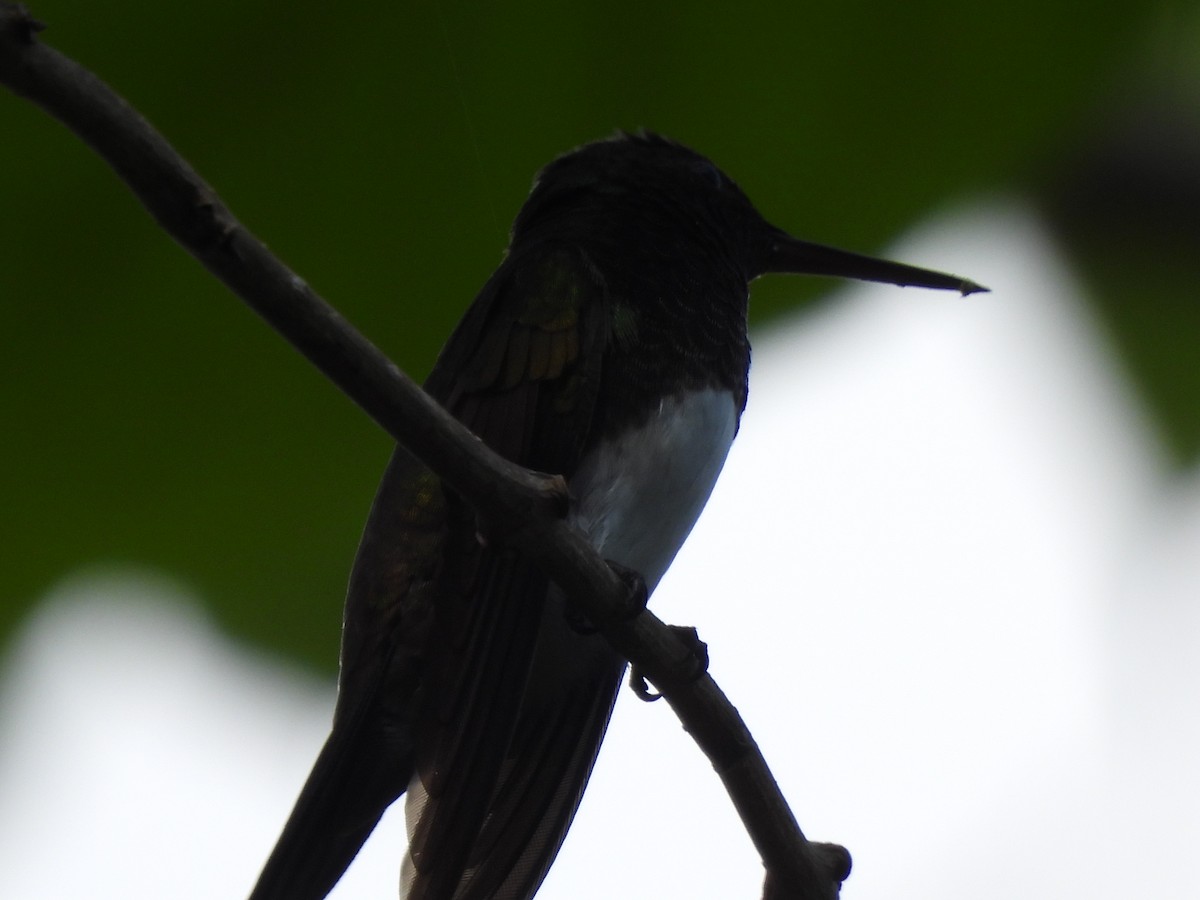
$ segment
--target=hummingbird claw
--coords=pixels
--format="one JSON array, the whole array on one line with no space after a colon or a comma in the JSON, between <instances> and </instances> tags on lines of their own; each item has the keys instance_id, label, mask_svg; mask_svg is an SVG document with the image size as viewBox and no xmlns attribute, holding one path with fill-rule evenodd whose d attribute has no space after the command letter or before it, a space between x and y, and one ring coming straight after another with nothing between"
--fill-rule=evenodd
<instances>
[{"instance_id":1,"label":"hummingbird claw","mask_svg":"<svg viewBox=\"0 0 1200 900\"><path fill-rule=\"evenodd\" d=\"M669 625L668 627L686 647L686 656L673 661L667 681L672 684L688 684L701 678L708 671L709 659L707 644L700 639L696 628L689 626L681 626ZM632 665L630 671L630 688L643 702L652 702L661 698L662 693L651 690L646 674L640 666Z\"/></svg>"},{"instance_id":2,"label":"hummingbird claw","mask_svg":"<svg viewBox=\"0 0 1200 900\"><path fill-rule=\"evenodd\" d=\"M550 485L549 494L555 511L559 518L566 518L575 499L570 492L567 480L560 474L550 475Z\"/></svg>"},{"instance_id":3,"label":"hummingbird claw","mask_svg":"<svg viewBox=\"0 0 1200 900\"><path fill-rule=\"evenodd\" d=\"M634 619L646 609L649 595L647 586L642 575L636 571L608 558L605 562L624 584L626 591L619 608L613 617L611 621L628 621Z\"/></svg>"},{"instance_id":4,"label":"hummingbird claw","mask_svg":"<svg viewBox=\"0 0 1200 900\"><path fill-rule=\"evenodd\" d=\"M590 620L582 613L572 607L568 607L564 614L566 622L573 632L582 636L587 637L595 635L599 633L599 629L591 624Z\"/></svg>"},{"instance_id":5,"label":"hummingbird claw","mask_svg":"<svg viewBox=\"0 0 1200 900\"><path fill-rule=\"evenodd\" d=\"M646 702L653 702L661 699L662 694L654 691L650 689L649 682L640 668L636 666L632 666L630 670L630 679L629 684L630 688L641 701Z\"/></svg>"},{"instance_id":6,"label":"hummingbird claw","mask_svg":"<svg viewBox=\"0 0 1200 900\"><path fill-rule=\"evenodd\" d=\"M626 591L619 605L612 615L602 622L596 623L572 609L567 611L566 617L571 628L579 634L590 635L597 633L607 626L632 620L644 611L648 602L648 589L641 574L608 558L605 562L624 584Z\"/></svg>"},{"instance_id":7,"label":"hummingbird claw","mask_svg":"<svg viewBox=\"0 0 1200 900\"><path fill-rule=\"evenodd\" d=\"M536 494L533 501L534 509L527 514L535 519L540 511L548 511L549 515L561 519L568 515L573 499L566 479L561 475L528 470L524 473L526 477L525 486ZM497 528L495 524L476 511L475 516L475 540L480 548L499 547L514 543L514 534L512 529L504 530Z\"/></svg>"}]
</instances>

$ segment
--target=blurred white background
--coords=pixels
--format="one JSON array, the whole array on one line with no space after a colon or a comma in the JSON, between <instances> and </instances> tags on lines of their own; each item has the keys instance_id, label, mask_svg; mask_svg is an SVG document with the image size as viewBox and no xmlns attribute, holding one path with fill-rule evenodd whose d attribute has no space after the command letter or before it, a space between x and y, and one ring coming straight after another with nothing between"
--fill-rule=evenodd
<instances>
[{"instance_id":1,"label":"blurred white background","mask_svg":"<svg viewBox=\"0 0 1200 900\"><path fill-rule=\"evenodd\" d=\"M932 292L853 286L825 310L756 334L750 406L713 500L652 602L665 621L696 625L710 646L712 673L747 719L810 838L844 843L855 856L846 899L1200 897L1193 849L1200 844L1200 710L1200 484L1170 476L1156 440L1038 222L1022 208L991 200L927 224L889 255L978 279L994 292L964 299ZM57 586L8 659L0 702L0 898L235 898L247 895L326 733L334 687L228 642L202 618L187 589L161 574L125 570L79 573ZM576 825L540 896L580 898L757 897L761 867L716 777L665 704L642 704L623 696ZM404 829L397 805L332 896L341 899L395 897Z\"/></svg>"}]
</instances>

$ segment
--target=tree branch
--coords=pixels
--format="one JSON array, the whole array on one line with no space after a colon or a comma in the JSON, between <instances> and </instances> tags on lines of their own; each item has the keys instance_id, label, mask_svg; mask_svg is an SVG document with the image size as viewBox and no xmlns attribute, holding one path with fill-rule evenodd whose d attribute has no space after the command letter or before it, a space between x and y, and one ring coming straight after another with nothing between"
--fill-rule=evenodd
<instances>
[{"instance_id":1,"label":"tree branch","mask_svg":"<svg viewBox=\"0 0 1200 900\"><path fill-rule=\"evenodd\" d=\"M35 39L42 27L20 4L0 3L0 82L57 118L96 151L134 192L157 222L181 245L272 326L386 430L466 499L494 530L539 564L590 621L611 623L601 630L616 650L641 669L665 697L720 775L767 868L765 898L835 899L850 868L849 854L840 846L806 841L747 727L711 677L691 678L690 653L673 632L648 610L630 621L620 621L627 585L562 517L567 497L561 477L530 472L497 455L444 410L237 221L215 193L147 122L92 73Z\"/></svg>"}]
</instances>

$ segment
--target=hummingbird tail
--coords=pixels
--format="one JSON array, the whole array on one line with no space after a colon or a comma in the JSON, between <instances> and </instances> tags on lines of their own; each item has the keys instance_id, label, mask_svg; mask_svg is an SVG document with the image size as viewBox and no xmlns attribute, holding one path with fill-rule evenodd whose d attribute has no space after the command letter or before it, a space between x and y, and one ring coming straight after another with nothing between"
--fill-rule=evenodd
<instances>
[{"instance_id":1,"label":"hummingbird tail","mask_svg":"<svg viewBox=\"0 0 1200 900\"><path fill-rule=\"evenodd\" d=\"M625 664L597 634L584 638L562 628L543 629L528 685L509 746L482 816L463 833L443 839L438 850L414 853L411 844L400 873L402 900L529 900L534 896L557 854L581 800L609 720ZM419 767L408 790L406 812L410 834L441 829L443 818L461 824L454 808L446 808L441 797L429 794ZM562 618L560 610L547 618Z\"/></svg>"},{"instance_id":2,"label":"hummingbird tail","mask_svg":"<svg viewBox=\"0 0 1200 900\"><path fill-rule=\"evenodd\" d=\"M403 792L412 763L400 764L377 743L362 739L361 729L335 724L304 786L283 830L248 900L322 900L336 884L378 822L385 809Z\"/></svg>"}]
</instances>

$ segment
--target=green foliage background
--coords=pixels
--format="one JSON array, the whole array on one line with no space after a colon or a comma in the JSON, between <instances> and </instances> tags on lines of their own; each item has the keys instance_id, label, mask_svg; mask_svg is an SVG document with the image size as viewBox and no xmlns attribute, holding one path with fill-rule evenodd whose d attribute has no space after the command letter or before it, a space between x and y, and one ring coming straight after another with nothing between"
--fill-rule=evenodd
<instances>
[{"instance_id":1,"label":"green foliage background","mask_svg":"<svg viewBox=\"0 0 1200 900\"><path fill-rule=\"evenodd\" d=\"M771 220L803 236L871 252L929 210L983 193L1043 187L1104 104L1169 41L1195 47L1195 4L1018 0L1005 4L849 2L842 3L428 2L144 4L33 0L31 11L50 25L42 38L102 75L166 134L248 225L410 373L423 378L446 334L501 256L507 227L540 165L572 146L623 128L650 127L697 147L734 176ZM371 423L162 233L90 151L36 108L2 93L0 119L0 639L11 633L40 591L72 568L114 560L158 566L195 584L228 632L331 671L335 665L342 592L355 544L390 443ZM1186 462L1195 456L1186 423L1200 391L1178 393L1170 376L1144 385ZM815 295L820 283L757 285L753 312L759 322ZM1173 320L1156 323L1178 343L1173 359L1190 360L1199 330L1194 295ZM1105 314L1119 334L1121 302Z\"/></svg>"}]
</instances>

